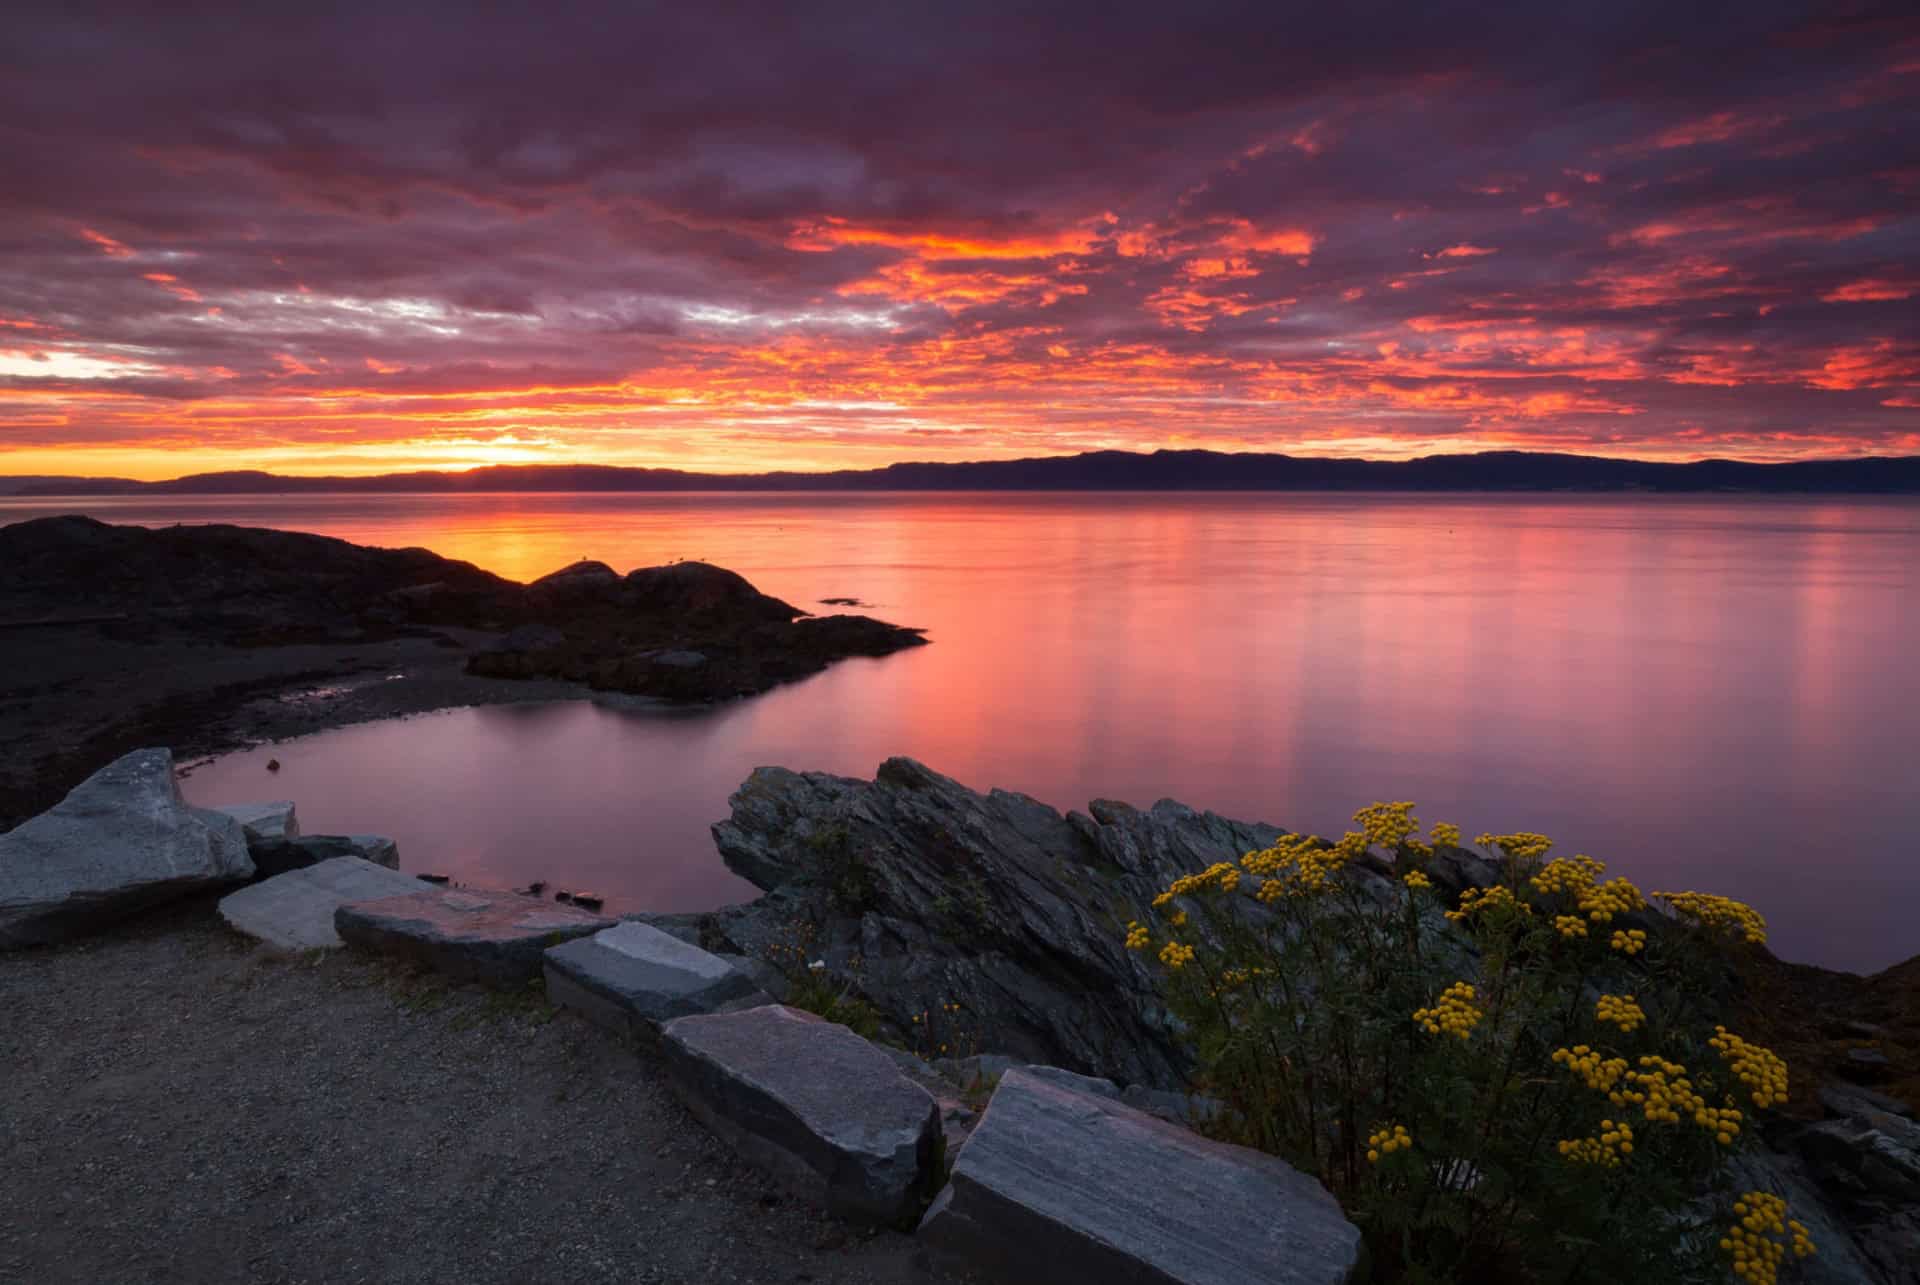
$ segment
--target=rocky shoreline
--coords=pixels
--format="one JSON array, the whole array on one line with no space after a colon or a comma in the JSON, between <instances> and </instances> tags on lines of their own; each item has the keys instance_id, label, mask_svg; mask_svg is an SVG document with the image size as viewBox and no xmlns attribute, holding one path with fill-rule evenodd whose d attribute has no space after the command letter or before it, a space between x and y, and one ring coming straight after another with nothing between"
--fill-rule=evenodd
<instances>
[{"instance_id":1,"label":"rocky shoreline","mask_svg":"<svg viewBox=\"0 0 1920 1285\"><path fill-rule=\"evenodd\" d=\"M767 891L757 902L698 915L631 915L618 922L514 893L426 886L379 865L379 840L338 840L374 861L301 839L291 803L207 811L180 803L166 752L149 749L111 765L52 811L0 840L0 947L65 940L198 886L232 885L266 857L285 872L224 895L218 911L232 929L281 949L323 954L343 948L400 958L454 980L537 994L623 1037L657 1065L693 1117L784 1190L855 1224L916 1227L919 1241L968 1270L1020 1280L1022 1255L1044 1254L1068 1281L1131 1273L1151 1281L1350 1280L1358 1237L1315 1181L1268 1157L1204 1138L1208 1103L1185 1096L1186 1053L1143 965L1118 940L1170 879L1234 858L1282 833L1162 801L1148 810L1103 800L1068 815L1008 790L980 794L909 759L888 760L871 781L765 767L753 773L713 833L725 861ZM1795 1097L1736 1162L1744 1186L1785 1195L1820 1247L1801 1279L1914 1285L1920 1249L1920 1122L1901 1082L1913 1019L1896 971L1860 982L1887 1022L1839 1008L1797 1014L1803 1038L1844 1054L1833 1064L1792 1056ZM1755 951L1724 979L1743 1030L1782 1017L1777 989L1801 971ZM1447 896L1495 881L1488 859L1455 847L1436 851L1426 869ZM1236 1226L1281 1227L1281 1234L1208 1240L1211 1210L1245 1206ZM1134 1172L1158 1171L1177 1189L1135 1209ZM1385 888L1393 872L1360 861L1344 877ZM1647 911L1636 920L1652 933L1678 931ZM125 849L104 871L98 853Z\"/></svg>"},{"instance_id":2,"label":"rocky shoreline","mask_svg":"<svg viewBox=\"0 0 1920 1285\"><path fill-rule=\"evenodd\" d=\"M167 744L184 760L331 727L462 705L588 698L605 701L696 703L732 699L816 672L845 657L882 655L926 642L922 632L855 615L814 616L759 592L735 573L693 562L641 569L623 577L599 563L580 563L525 586L422 550L370 549L318 536L224 525L148 529L59 516L0 529L0 832L49 807L89 774L133 748Z\"/></svg>"}]
</instances>

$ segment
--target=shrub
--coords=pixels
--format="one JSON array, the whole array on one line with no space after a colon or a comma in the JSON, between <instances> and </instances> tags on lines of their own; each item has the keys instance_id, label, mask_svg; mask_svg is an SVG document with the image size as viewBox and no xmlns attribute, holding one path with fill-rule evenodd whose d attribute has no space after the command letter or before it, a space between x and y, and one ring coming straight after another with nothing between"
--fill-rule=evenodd
<instances>
[{"instance_id":1,"label":"shrub","mask_svg":"<svg viewBox=\"0 0 1920 1285\"><path fill-rule=\"evenodd\" d=\"M1197 1089L1226 1104L1212 1131L1284 1157L1326 1182L1364 1231L1374 1274L1392 1280L1703 1281L1735 1276L1768 1285L1785 1258L1812 1253L1812 1243L1775 1195L1730 1191L1725 1160L1749 1139L1751 1113L1785 1100L1787 1069L1771 1052L1714 1023L1711 1009L1726 950L1764 941L1764 923L1752 909L1716 896L1656 893L1678 916L1665 932L1638 887L1587 856L1549 859L1550 841L1537 834L1482 835L1477 843L1497 859L1498 881L1445 904L1429 869L1435 850L1459 847L1459 831L1441 824L1422 841L1410 803L1366 807L1338 843L1300 835L1176 881L1155 900L1154 924L1129 923L1126 944L1155 962L1196 1053Z\"/></svg>"}]
</instances>

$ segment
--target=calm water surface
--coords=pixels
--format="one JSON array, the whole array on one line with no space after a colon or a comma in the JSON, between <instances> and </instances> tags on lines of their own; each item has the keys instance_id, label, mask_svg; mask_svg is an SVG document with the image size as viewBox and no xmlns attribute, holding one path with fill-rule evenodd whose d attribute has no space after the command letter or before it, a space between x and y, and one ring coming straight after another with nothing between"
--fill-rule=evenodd
<instances>
[{"instance_id":1,"label":"calm water surface","mask_svg":"<svg viewBox=\"0 0 1920 1285\"><path fill-rule=\"evenodd\" d=\"M333 731L271 748L286 768L270 785L257 750L200 769L185 787L196 801L294 796L308 831L376 830L396 836L407 868L445 870L480 884L542 878L611 893L624 907L704 908L749 894L716 858L706 829L752 766L769 763L867 776L884 756L907 753L973 786L1017 788L1065 809L1102 795L1144 804L1163 796L1289 827L1338 832L1354 808L1376 799L1416 799L1421 817L1478 830L1537 829L1653 887L1698 887L1750 900L1772 921L1774 947L1786 957L1869 971L1920 952L1920 662L1920 504L1908 501L1573 497L1003 495L231 497L0 502L0 522L78 509L115 522L229 521L315 531L369 544L423 546L525 580L587 555L624 569L684 557L719 562L799 606L856 595L880 618L929 628L934 645L877 661L858 660L747 702L691 713L624 713L582 703L464 710Z\"/></svg>"}]
</instances>

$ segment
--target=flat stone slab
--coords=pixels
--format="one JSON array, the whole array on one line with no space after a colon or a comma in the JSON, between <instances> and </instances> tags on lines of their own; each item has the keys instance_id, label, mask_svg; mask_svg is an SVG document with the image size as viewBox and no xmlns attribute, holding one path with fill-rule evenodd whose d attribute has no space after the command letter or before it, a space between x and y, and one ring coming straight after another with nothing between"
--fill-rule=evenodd
<instances>
[{"instance_id":1,"label":"flat stone slab","mask_svg":"<svg viewBox=\"0 0 1920 1285\"><path fill-rule=\"evenodd\" d=\"M771 1002L751 977L701 948L644 922L623 921L596 933L546 950L544 968L549 997L554 1003L577 1010L594 1022L623 1033L647 1036L663 1024L676 1018Z\"/></svg>"},{"instance_id":2,"label":"flat stone slab","mask_svg":"<svg viewBox=\"0 0 1920 1285\"><path fill-rule=\"evenodd\" d=\"M259 844L283 842L299 837L300 831L295 804L291 801L272 802L225 805L210 809L232 817L241 823L250 847Z\"/></svg>"},{"instance_id":3,"label":"flat stone slab","mask_svg":"<svg viewBox=\"0 0 1920 1285\"><path fill-rule=\"evenodd\" d=\"M249 848L260 877L264 878L317 864L322 861L343 856L354 856L391 869L398 869L397 845L392 839L374 835L302 835L287 840L250 843Z\"/></svg>"},{"instance_id":4,"label":"flat stone slab","mask_svg":"<svg viewBox=\"0 0 1920 1285\"><path fill-rule=\"evenodd\" d=\"M341 947L344 943L334 928L335 911L342 905L404 894L423 887L415 878L353 856L341 856L274 876L226 896L217 907L223 919L234 929L281 949L294 950Z\"/></svg>"},{"instance_id":5,"label":"flat stone slab","mask_svg":"<svg viewBox=\"0 0 1920 1285\"><path fill-rule=\"evenodd\" d=\"M580 909L514 893L437 887L385 898L342 905L334 913L334 931L348 944L407 958L459 979L513 986L542 977L544 952L555 945L609 928L615 921Z\"/></svg>"},{"instance_id":6,"label":"flat stone slab","mask_svg":"<svg viewBox=\"0 0 1920 1285\"><path fill-rule=\"evenodd\" d=\"M787 1007L770 1005L737 1012L678 1018L662 1028L662 1047L671 1079L692 1113L749 1161L833 1214L865 1221L910 1226L937 1181L941 1114L933 1097L903 1074L892 1058L845 1027Z\"/></svg>"},{"instance_id":7,"label":"flat stone slab","mask_svg":"<svg viewBox=\"0 0 1920 1285\"><path fill-rule=\"evenodd\" d=\"M1210 1140L1057 1077L1007 1070L981 1119L957 1155L949 1183L926 1213L918 1232L929 1244L1014 1280L1032 1280L1038 1263L1049 1280L1100 1281L1104 1285L1339 1285L1350 1280L1360 1260L1361 1236L1321 1184L1273 1156Z\"/></svg>"},{"instance_id":8,"label":"flat stone slab","mask_svg":"<svg viewBox=\"0 0 1920 1285\"><path fill-rule=\"evenodd\" d=\"M54 807L0 836L0 949L63 941L107 922L180 895L249 878L255 873L241 824L227 815L188 806L178 790L171 751L156 747L131 752L90 776Z\"/></svg>"}]
</instances>

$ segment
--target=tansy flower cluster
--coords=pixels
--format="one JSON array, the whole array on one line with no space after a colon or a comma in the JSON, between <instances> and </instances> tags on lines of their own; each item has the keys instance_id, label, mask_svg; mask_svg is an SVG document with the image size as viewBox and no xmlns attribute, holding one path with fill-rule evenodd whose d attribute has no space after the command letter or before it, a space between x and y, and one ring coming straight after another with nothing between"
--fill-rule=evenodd
<instances>
[{"instance_id":1,"label":"tansy flower cluster","mask_svg":"<svg viewBox=\"0 0 1920 1285\"><path fill-rule=\"evenodd\" d=\"M1482 847L1496 847L1513 860L1523 862L1535 861L1545 857L1553 842L1546 836L1530 832L1519 832L1514 834L1498 835L1483 832L1475 841Z\"/></svg>"},{"instance_id":2,"label":"tansy flower cluster","mask_svg":"<svg viewBox=\"0 0 1920 1285\"><path fill-rule=\"evenodd\" d=\"M1349 834L1339 844L1328 848L1318 837L1293 835L1284 837L1267 849L1246 855L1241 863L1248 873L1262 877L1263 881L1256 895L1261 901L1270 903L1282 897L1312 894L1325 890L1334 876L1365 845L1362 836Z\"/></svg>"},{"instance_id":3,"label":"tansy flower cluster","mask_svg":"<svg viewBox=\"0 0 1920 1285\"><path fill-rule=\"evenodd\" d=\"M1597 1020L1613 1023L1624 1033L1630 1033L1645 1023L1645 1013L1637 1004L1632 995L1617 996L1603 993L1596 1004L1595 1015Z\"/></svg>"},{"instance_id":4,"label":"tansy flower cluster","mask_svg":"<svg viewBox=\"0 0 1920 1285\"><path fill-rule=\"evenodd\" d=\"M1633 1152L1633 1133L1628 1125L1603 1119L1600 1134L1594 1137L1560 1141L1557 1145L1560 1154L1572 1162L1615 1167L1622 1163L1622 1158Z\"/></svg>"},{"instance_id":5,"label":"tansy flower cluster","mask_svg":"<svg viewBox=\"0 0 1920 1285\"><path fill-rule=\"evenodd\" d=\"M1709 929L1743 937L1750 944L1764 944L1767 939L1766 925L1763 917L1746 904L1721 896L1688 891L1684 892L1657 892L1653 894L1673 907L1675 911Z\"/></svg>"},{"instance_id":6,"label":"tansy flower cluster","mask_svg":"<svg viewBox=\"0 0 1920 1285\"><path fill-rule=\"evenodd\" d=\"M1368 1136L1367 1143L1367 1160L1371 1163L1377 1163L1382 1156L1412 1147L1412 1139L1407 1129L1401 1125L1395 1124L1382 1127Z\"/></svg>"},{"instance_id":7,"label":"tansy flower cluster","mask_svg":"<svg viewBox=\"0 0 1920 1285\"><path fill-rule=\"evenodd\" d=\"M1404 884L1411 889L1429 889L1433 886L1428 876L1419 870L1411 870L1402 876Z\"/></svg>"},{"instance_id":8,"label":"tansy flower cluster","mask_svg":"<svg viewBox=\"0 0 1920 1285\"><path fill-rule=\"evenodd\" d=\"M1425 1028L1429 1034L1452 1034L1465 1041L1484 1014L1473 1002L1476 997L1475 986L1463 981L1452 984L1443 991L1434 1007L1417 1009L1413 1015L1413 1020Z\"/></svg>"},{"instance_id":9,"label":"tansy flower cluster","mask_svg":"<svg viewBox=\"0 0 1920 1285\"><path fill-rule=\"evenodd\" d=\"M1505 909L1531 915L1532 909L1529 904L1514 897L1510 889L1502 883L1485 889L1469 888L1462 892L1457 909L1445 912L1445 917L1452 921L1462 921L1482 912Z\"/></svg>"},{"instance_id":10,"label":"tansy flower cluster","mask_svg":"<svg viewBox=\"0 0 1920 1285\"><path fill-rule=\"evenodd\" d=\"M1431 829L1429 837L1433 848L1458 848L1461 844L1462 838L1460 828L1450 823L1437 823Z\"/></svg>"},{"instance_id":11,"label":"tansy flower cluster","mask_svg":"<svg viewBox=\"0 0 1920 1285\"><path fill-rule=\"evenodd\" d=\"M1159 957L1164 964L1171 969L1178 970L1195 957L1195 948L1176 942L1169 942L1164 945L1159 953Z\"/></svg>"},{"instance_id":12,"label":"tansy flower cluster","mask_svg":"<svg viewBox=\"0 0 1920 1285\"><path fill-rule=\"evenodd\" d=\"M1605 869L1604 864L1586 855L1577 855L1571 858L1553 858L1530 881L1536 891L1548 895L1563 893L1578 894L1592 887Z\"/></svg>"},{"instance_id":13,"label":"tansy flower cluster","mask_svg":"<svg viewBox=\"0 0 1920 1285\"><path fill-rule=\"evenodd\" d=\"M1769 1192L1747 1192L1732 1208L1737 1220L1718 1246L1731 1256L1733 1274L1750 1285L1776 1285L1779 1267L1789 1249L1797 1259L1815 1254L1816 1248L1803 1224L1785 1217L1787 1206L1784 1199Z\"/></svg>"},{"instance_id":14,"label":"tansy flower cluster","mask_svg":"<svg viewBox=\"0 0 1920 1285\"><path fill-rule=\"evenodd\" d=\"M1353 821L1363 834L1367 844L1381 847L1390 851L1409 839L1419 827L1419 822L1412 814L1413 802L1376 803L1363 808L1354 814Z\"/></svg>"},{"instance_id":15,"label":"tansy flower cluster","mask_svg":"<svg viewBox=\"0 0 1920 1285\"><path fill-rule=\"evenodd\" d=\"M1216 887L1222 891L1231 892L1237 887L1241 873L1232 863L1218 862L1209 867L1206 871L1178 878L1163 892L1156 897L1153 904L1156 908L1166 905L1176 897L1190 894Z\"/></svg>"},{"instance_id":16,"label":"tansy flower cluster","mask_svg":"<svg viewBox=\"0 0 1920 1285\"><path fill-rule=\"evenodd\" d=\"M1731 1145L1740 1132L1741 1111L1731 1107L1710 1107L1693 1085L1684 1067L1656 1056L1645 1056L1639 1059L1639 1069L1625 1074L1627 1085L1608 1094L1615 1105L1628 1104L1640 1105L1648 1121L1675 1123L1687 1118L1713 1135L1721 1145Z\"/></svg>"},{"instance_id":17,"label":"tansy flower cluster","mask_svg":"<svg viewBox=\"0 0 1920 1285\"><path fill-rule=\"evenodd\" d=\"M1592 922L1606 924L1616 914L1647 909L1647 904L1640 890L1630 881L1621 876L1583 890L1578 897L1578 907Z\"/></svg>"},{"instance_id":18,"label":"tansy flower cluster","mask_svg":"<svg viewBox=\"0 0 1920 1285\"><path fill-rule=\"evenodd\" d=\"M1128 949L1137 950L1145 949L1150 944L1151 936L1147 927L1136 921L1130 921L1127 927L1127 934L1125 940L1125 945Z\"/></svg>"},{"instance_id":19,"label":"tansy flower cluster","mask_svg":"<svg viewBox=\"0 0 1920 1285\"><path fill-rule=\"evenodd\" d=\"M1570 1049L1560 1047L1552 1055L1552 1061L1563 1065L1582 1078L1588 1088L1598 1092L1608 1093L1617 1105L1623 1104L1625 1100L1613 1094L1615 1086L1628 1069L1628 1062L1623 1058L1602 1059L1600 1053L1582 1043Z\"/></svg>"},{"instance_id":20,"label":"tansy flower cluster","mask_svg":"<svg viewBox=\"0 0 1920 1285\"><path fill-rule=\"evenodd\" d=\"M1722 1026L1716 1026L1716 1035L1708 1042L1728 1063L1735 1076L1749 1087L1752 1100L1757 1107L1765 1108L1786 1102L1788 1094L1788 1074L1784 1061L1767 1048L1747 1041Z\"/></svg>"},{"instance_id":21,"label":"tansy flower cluster","mask_svg":"<svg viewBox=\"0 0 1920 1285\"><path fill-rule=\"evenodd\" d=\"M1631 930L1614 930L1610 938L1610 948L1630 957L1639 954L1645 949L1647 942L1647 935L1644 930L1635 929Z\"/></svg>"},{"instance_id":22,"label":"tansy flower cluster","mask_svg":"<svg viewBox=\"0 0 1920 1285\"><path fill-rule=\"evenodd\" d=\"M1554 919L1554 927L1561 937L1569 939L1583 939L1588 936L1587 921L1577 916L1567 915L1556 915Z\"/></svg>"}]
</instances>

